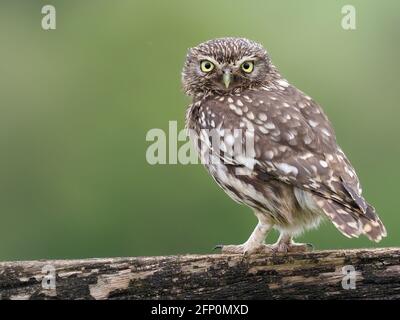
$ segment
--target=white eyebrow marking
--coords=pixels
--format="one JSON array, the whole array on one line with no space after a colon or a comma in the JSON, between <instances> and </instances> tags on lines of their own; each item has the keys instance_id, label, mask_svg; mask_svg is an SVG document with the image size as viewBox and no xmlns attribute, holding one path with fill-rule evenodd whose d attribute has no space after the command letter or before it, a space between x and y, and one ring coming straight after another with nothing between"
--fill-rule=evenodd
<instances>
[{"instance_id":1,"label":"white eyebrow marking","mask_svg":"<svg viewBox=\"0 0 400 320\"><path fill-rule=\"evenodd\" d=\"M241 59L235 62L235 65L241 65L243 62L248 61L255 61L257 58L254 56L246 56Z\"/></svg>"},{"instance_id":2,"label":"white eyebrow marking","mask_svg":"<svg viewBox=\"0 0 400 320\"><path fill-rule=\"evenodd\" d=\"M216 60L209 56L201 55L199 55L198 58L199 58L199 62L201 62L203 60L208 60L213 63L216 67L221 68L221 64L216 61Z\"/></svg>"}]
</instances>

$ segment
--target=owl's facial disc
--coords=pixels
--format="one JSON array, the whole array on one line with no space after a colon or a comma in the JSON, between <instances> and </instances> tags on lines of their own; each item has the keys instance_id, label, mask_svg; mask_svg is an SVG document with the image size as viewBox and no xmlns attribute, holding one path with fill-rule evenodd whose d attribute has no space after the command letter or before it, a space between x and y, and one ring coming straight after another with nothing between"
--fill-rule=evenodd
<instances>
[{"instance_id":1,"label":"owl's facial disc","mask_svg":"<svg viewBox=\"0 0 400 320\"><path fill-rule=\"evenodd\" d=\"M268 54L260 44L243 38L228 38L230 37L211 40L203 43L189 50L188 54L182 75L182 83L187 94L214 92L220 94L235 91L245 90L250 87L255 87L259 86L273 76L273 72Z\"/></svg>"}]
</instances>

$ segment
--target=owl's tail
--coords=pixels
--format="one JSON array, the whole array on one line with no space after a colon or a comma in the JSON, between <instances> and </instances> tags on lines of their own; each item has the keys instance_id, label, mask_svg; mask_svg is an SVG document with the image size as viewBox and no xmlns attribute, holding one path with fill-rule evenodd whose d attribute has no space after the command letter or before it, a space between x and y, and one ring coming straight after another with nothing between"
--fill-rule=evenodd
<instances>
[{"instance_id":1,"label":"owl's tail","mask_svg":"<svg viewBox=\"0 0 400 320\"><path fill-rule=\"evenodd\" d=\"M374 207L370 206L369 204L367 208L368 216L372 216L375 218L373 219L369 219L364 216L365 215L360 215L359 219L363 234L364 234L371 240L377 242L379 242L382 238L387 236L387 233L385 227L382 222L379 218L375 211Z\"/></svg>"},{"instance_id":2,"label":"owl's tail","mask_svg":"<svg viewBox=\"0 0 400 320\"><path fill-rule=\"evenodd\" d=\"M324 198L317 195L313 195L318 205L341 233L347 237L357 237L361 234L365 235L372 241L378 242L387 235L385 227L377 215L374 208L367 204L367 213L362 213L355 209L350 208L341 204L337 201Z\"/></svg>"}]
</instances>

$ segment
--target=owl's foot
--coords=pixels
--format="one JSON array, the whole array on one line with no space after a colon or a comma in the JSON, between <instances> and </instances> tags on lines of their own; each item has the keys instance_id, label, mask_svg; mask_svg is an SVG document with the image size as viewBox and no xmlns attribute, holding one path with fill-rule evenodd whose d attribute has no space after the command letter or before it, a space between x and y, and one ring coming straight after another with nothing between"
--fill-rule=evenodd
<instances>
[{"instance_id":1,"label":"owl's foot","mask_svg":"<svg viewBox=\"0 0 400 320\"><path fill-rule=\"evenodd\" d=\"M245 243L244 244L238 245L218 245L213 249L220 249L221 253L228 254L241 254L245 255L260 254L270 254L274 252L273 246L265 244L249 245Z\"/></svg>"},{"instance_id":2,"label":"owl's foot","mask_svg":"<svg viewBox=\"0 0 400 320\"><path fill-rule=\"evenodd\" d=\"M278 242L273 245L272 246L274 251L277 252L283 253L294 252L309 252L313 251L313 245L308 243L301 243L289 242L291 243L283 242Z\"/></svg>"}]
</instances>

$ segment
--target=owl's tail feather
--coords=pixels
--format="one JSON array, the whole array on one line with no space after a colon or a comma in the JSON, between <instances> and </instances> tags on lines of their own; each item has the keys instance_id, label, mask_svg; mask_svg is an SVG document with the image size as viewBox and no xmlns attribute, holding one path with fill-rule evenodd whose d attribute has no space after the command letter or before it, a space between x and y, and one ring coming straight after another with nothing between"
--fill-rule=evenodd
<instances>
[{"instance_id":1,"label":"owl's tail feather","mask_svg":"<svg viewBox=\"0 0 400 320\"><path fill-rule=\"evenodd\" d=\"M361 234L359 223L357 218L351 210L341 205L335 201L330 199L327 199L317 195L313 195L314 198L317 204L340 232L348 238L357 237Z\"/></svg>"},{"instance_id":2,"label":"owl's tail feather","mask_svg":"<svg viewBox=\"0 0 400 320\"><path fill-rule=\"evenodd\" d=\"M377 215L374 208L370 205L369 204L367 210L368 216L368 217L373 215L374 219L370 219L363 215L360 215L359 222L360 220L360 226L362 230L363 234L364 234L371 240L377 242L379 242L382 238L387 236L387 233L385 227Z\"/></svg>"},{"instance_id":3,"label":"owl's tail feather","mask_svg":"<svg viewBox=\"0 0 400 320\"><path fill-rule=\"evenodd\" d=\"M317 195L313 195L317 204L340 232L347 237L359 237L360 234L365 234L371 241L379 242L382 238L386 236L386 231L384 226L375 212L374 208L368 204L368 214L361 213L343 205L334 200L327 199ZM373 219L369 218L373 216Z\"/></svg>"}]
</instances>

